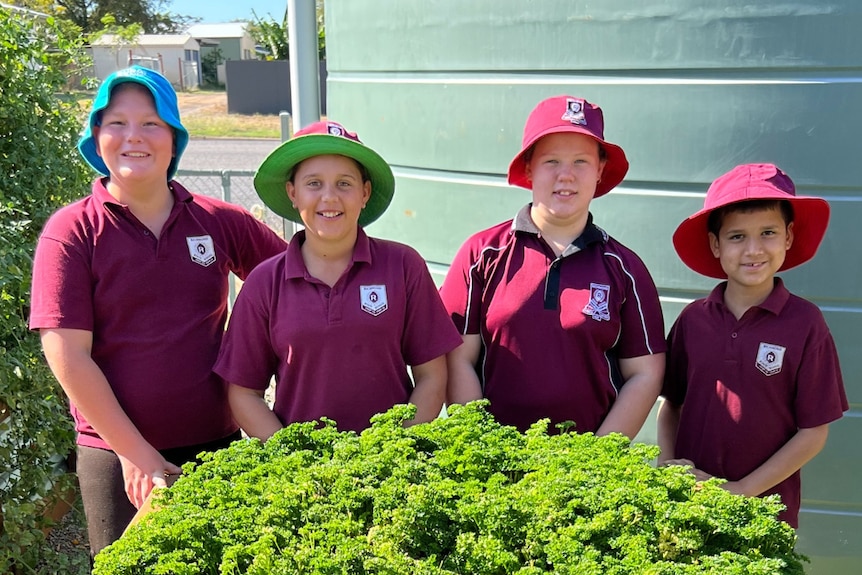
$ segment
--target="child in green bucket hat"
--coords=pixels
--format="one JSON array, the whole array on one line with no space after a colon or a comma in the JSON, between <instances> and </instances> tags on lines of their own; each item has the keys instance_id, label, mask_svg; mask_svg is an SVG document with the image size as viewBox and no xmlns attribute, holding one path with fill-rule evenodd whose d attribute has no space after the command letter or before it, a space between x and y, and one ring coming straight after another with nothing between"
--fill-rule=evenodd
<instances>
[{"instance_id":1,"label":"child in green bucket hat","mask_svg":"<svg viewBox=\"0 0 862 575\"><path fill-rule=\"evenodd\" d=\"M342 430L360 431L370 425L370 418L396 404L411 403L418 409L413 423L434 419L442 408L446 383L446 355L462 341L445 311L423 258L412 247L367 236L363 228L381 216L393 198L395 179L386 161L337 122L323 121L312 124L275 149L260 166L253 182L260 197L272 211L305 227L293 236L286 253L263 264L248 278L236 302L215 370L229 385L228 395L235 419L250 436L266 439L287 424L329 417ZM271 410L263 398L272 377L276 376L275 401Z\"/></svg>"}]
</instances>

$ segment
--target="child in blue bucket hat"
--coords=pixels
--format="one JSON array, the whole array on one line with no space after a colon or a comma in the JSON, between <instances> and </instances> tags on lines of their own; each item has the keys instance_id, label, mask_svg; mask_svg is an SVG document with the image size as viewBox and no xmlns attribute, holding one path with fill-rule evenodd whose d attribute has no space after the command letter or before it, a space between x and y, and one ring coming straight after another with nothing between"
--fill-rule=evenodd
<instances>
[{"instance_id":1,"label":"child in blue bucket hat","mask_svg":"<svg viewBox=\"0 0 862 575\"><path fill-rule=\"evenodd\" d=\"M98 91L77 149L98 174L90 195L55 212L45 225L36 248L33 273L30 327L40 332L43 349L51 369L68 396L77 434L77 469L93 555L118 538L155 486L166 486L166 477L178 474L183 463L194 460L199 453L222 448L241 436L229 410L223 382L211 372L226 321L229 272L243 279L258 263L285 250L285 241L243 209L209 197L193 194L173 179L190 136L180 120L176 93L167 78L152 70L135 66L108 75Z\"/></svg>"}]
</instances>

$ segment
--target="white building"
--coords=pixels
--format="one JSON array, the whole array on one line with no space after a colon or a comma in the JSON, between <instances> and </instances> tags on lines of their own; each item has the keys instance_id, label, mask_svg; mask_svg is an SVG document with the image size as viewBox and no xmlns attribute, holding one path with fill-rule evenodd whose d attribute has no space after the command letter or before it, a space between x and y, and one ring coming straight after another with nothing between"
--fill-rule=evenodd
<instances>
[{"instance_id":1,"label":"white building","mask_svg":"<svg viewBox=\"0 0 862 575\"><path fill-rule=\"evenodd\" d=\"M136 64L160 71L177 89L184 90L196 88L201 84L200 56L200 45L190 34L172 35L155 35L143 34L138 36L134 42L130 43L115 35L106 34L91 43L94 71L94 75L101 80L117 70Z\"/></svg>"}]
</instances>

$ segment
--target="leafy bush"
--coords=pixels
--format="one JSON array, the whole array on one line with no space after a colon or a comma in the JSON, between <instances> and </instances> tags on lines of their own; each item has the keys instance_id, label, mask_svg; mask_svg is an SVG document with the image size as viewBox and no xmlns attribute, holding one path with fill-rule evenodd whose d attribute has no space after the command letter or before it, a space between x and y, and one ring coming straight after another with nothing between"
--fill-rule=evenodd
<instances>
[{"instance_id":1,"label":"leafy bush","mask_svg":"<svg viewBox=\"0 0 862 575\"><path fill-rule=\"evenodd\" d=\"M211 87L216 87L220 85L218 78L218 66L225 61L220 48L213 48L205 53L201 60L201 67L203 82L204 86Z\"/></svg>"},{"instance_id":2,"label":"leafy bush","mask_svg":"<svg viewBox=\"0 0 862 575\"><path fill-rule=\"evenodd\" d=\"M59 466L73 446L74 434L64 397L42 359L38 336L27 329L32 253L42 225L51 211L88 191L89 171L73 150L82 124L73 107L58 100L57 93L65 89L67 75L76 73L78 64L84 60L78 41L65 35L53 20L27 20L0 7L0 174L0 298L0 574L25 570L31 574L38 560L51 559L51 551L44 546L42 507L50 502L48 495L65 491L71 484L71 477L58 475ZM67 566L63 558L57 557L51 572L60 573Z\"/></svg>"},{"instance_id":3,"label":"leafy bush","mask_svg":"<svg viewBox=\"0 0 862 575\"><path fill-rule=\"evenodd\" d=\"M451 416L406 429L401 424L415 413L411 406L399 406L374 418L372 427L360 435L337 431L332 422L294 424L278 432L270 441L243 440L206 457L201 466L188 465L174 487L157 492L154 511L96 557L95 575L148 574L238 574L261 575L369 573L396 575L462 574L489 575L549 573L587 575L802 574L793 528L775 518L781 505L772 499L744 498L720 489L718 479L699 485L683 468L654 468L649 462L658 454L655 446L633 445L620 435L598 438L591 434L547 434L546 423L540 422L525 434L496 423L484 409L484 401L453 407Z\"/></svg>"}]
</instances>

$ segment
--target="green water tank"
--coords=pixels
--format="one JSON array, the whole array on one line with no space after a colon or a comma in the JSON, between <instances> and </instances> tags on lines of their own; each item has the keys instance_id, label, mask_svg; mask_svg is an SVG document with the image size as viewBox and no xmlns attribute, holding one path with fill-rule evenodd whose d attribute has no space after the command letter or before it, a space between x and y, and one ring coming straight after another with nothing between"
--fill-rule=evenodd
<instances>
[{"instance_id":1,"label":"green water tank","mask_svg":"<svg viewBox=\"0 0 862 575\"><path fill-rule=\"evenodd\" d=\"M644 258L659 287L668 327L685 303L705 294L715 283L688 270L673 252L670 236L680 221L700 207L709 182L738 163L775 162L792 176L800 194L827 197L833 209L829 232L814 261L782 275L792 291L820 305L838 343L851 411L831 426L826 448L803 470L803 500L798 548L813 560L806 572L813 575L862 574L862 479L862 253L858 234L862 217L862 165L858 143L862 128L862 4L857 0L820 1L650 0L331 0L326 3L328 115L354 130L394 166L398 190L390 209L368 232L410 244L421 252L440 281L460 243L471 233L509 218L531 198L528 191L507 186L504 172L520 145L524 119L538 101L553 94L572 94L600 104L605 113L606 137L624 148L632 165L624 184L592 205L598 223ZM655 442L655 420L652 414L638 440Z\"/></svg>"}]
</instances>

